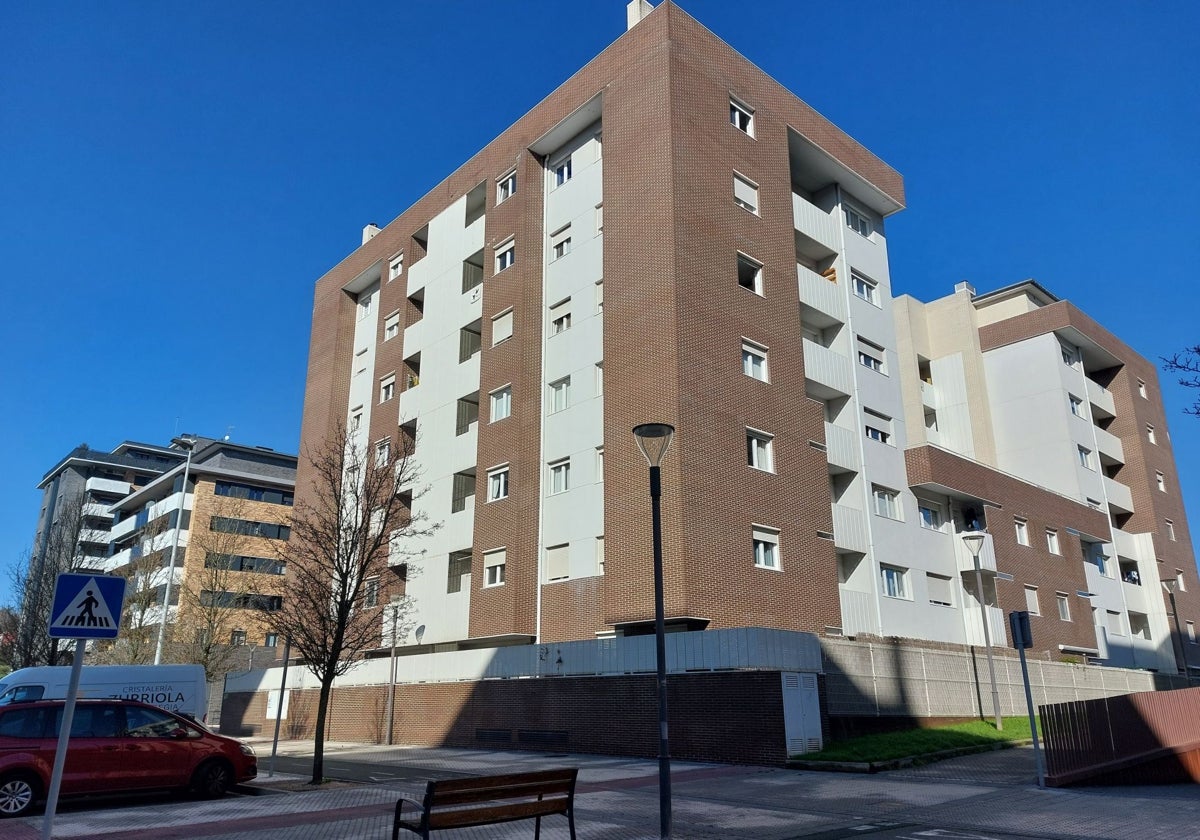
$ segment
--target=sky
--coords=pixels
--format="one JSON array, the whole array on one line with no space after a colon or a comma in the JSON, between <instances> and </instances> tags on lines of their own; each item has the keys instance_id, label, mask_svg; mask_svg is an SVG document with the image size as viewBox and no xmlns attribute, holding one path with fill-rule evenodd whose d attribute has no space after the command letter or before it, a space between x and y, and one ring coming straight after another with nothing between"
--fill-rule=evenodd
<instances>
[{"instance_id":1,"label":"sky","mask_svg":"<svg viewBox=\"0 0 1200 840\"><path fill-rule=\"evenodd\" d=\"M314 281L360 244L362 225L393 219L619 36L625 29L625 0L573 0L548 6L497 0L443 0L437 3L155 2L0 4L0 341L0 420L6 479L0 489L0 572L20 560L33 540L43 474L82 441L105 451L128 439L164 445L179 432L297 451ZM790 0L680 0L683 9L905 176L908 208L887 221L893 292L927 300L943 296L965 279L984 292L1031 277L1077 305L1151 360L1200 342L1190 289L1200 262L1195 190L1200 181L1199 4L1178 0L1138 3L1107 0L807 3ZM1196 394L1160 376L1183 491L1192 523L1200 523L1200 420L1181 413ZM0 605L10 600L8 575L0 575Z\"/></svg>"}]
</instances>

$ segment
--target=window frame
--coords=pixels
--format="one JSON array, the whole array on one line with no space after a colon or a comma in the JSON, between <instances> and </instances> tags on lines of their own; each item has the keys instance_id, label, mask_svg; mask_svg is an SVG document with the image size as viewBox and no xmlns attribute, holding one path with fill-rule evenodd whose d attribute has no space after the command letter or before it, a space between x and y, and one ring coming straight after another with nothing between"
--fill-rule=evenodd
<instances>
[{"instance_id":1,"label":"window frame","mask_svg":"<svg viewBox=\"0 0 1200 840\"><path fill-rule=\"evenodd\" d=\"M1024 591L1026 609L1030 615L1041 616L1040 608L1039 587L1025 584Z\"/></svg>"},{"instance_id":2,"label":"window frame","mask_svg":"<svg viewBox=\"0 0 1200 840\"><path fill-rule=\"evenodd\" d=\"M1056 604L1059 620L1068 622L1072 622L1068 593L1056 592L1055 594Z\"/></svg>"},{"instance_id":3,"label":"window frame","mask_svg":"<svg viewBox=\"0 0 1200 840\"><path fill-rule=\"evenodd\" d=\"M745 427L746 436L747 465L752 468L764 472L771 473L775 472L774 434L769 433L752 427Z\"/></svg>"},{"instance_id":4,"label":"window frame","mask_svg":"<svg viewBox=\"0 0 1200 840\"><path fill-rule=\"evenodd\" d=\"M848 202L843 202L844 219L847 227L867 239L871 239L874 229L873 222L868 214Z\"/></svg>"},{"instance_id":5,"label":"window frame","mask_svg":"<svg viewBox=\"0 0 1200 840\"><path fill-rule=\"evenodd\" d=\"M1061 543L1059 539L1058 530L1050 528L1045 529L1047 549L1050 553L1057 556L1061 556Z\"/></svg>"},{"instance_id":6,"label":"window frame","mask_svg":"<svg viewBox=\"0 0 1200 840\"><path fill-rule=\"evenodd\" d=\"M899 491L879 484L871 484L872 510L875 515L894 521L903 522L903 506Z\"/></svg>"},{"instance_id":7,"label":"window frame","mask_svg":"<svg viewBox=\"0 0 1200 840\"><path fill-rule=\"evenodd\" d=\"M384 324L383 341L389 341L399 336L400 332L400 313L398 310L385 317Z\"/></svg>"},{"instance_id":8,"label":"window frame","mask_svg":"<svg viewBox=\"0 0 1200 840\"><path fill-rule=\"evenodd\" d=\"M381 378L379 384L379 403L384 403L389 401L395 397L396 393L396 373L391 373Z\"/></svg>"},{"instance_id":9,"label":"window frame","mask_svg":"<svg viewBox=\"0 0 1200 840\"><path fill-rule=\"evenodd\" d=\"M735 280L740 287L764 298L764 284L763 280L764 264L744 252L737 251ZM742 281L743 265L753 272L749 285Z\"/></svg>"},{"instance_id":10,"label":"window frame","mask_svg":"<svg viewBox=\"0 0 1200 840\"><path fill-rule=\"evenodd\" d=\"M1028 524L1028 520L1023 517L1014 517L1014 526L1016 543L1021 546L1030 547L1030 542Z\"/></svg>"},{"instance_id":11,"label":"window frame","mask_svg":"<svg viewBox=\"0 0 1200 840\"><path fill-rule=\"evenodd\" d=\"M388 283L398 279L403 275L404 265L404 253L402 252L391 258L389 262L388 279Z\"/></svg>"},{"instance_id":12,"label":"window frame","mask_svg":"<svg viewBox=\"0 0 1200 840\"><path fill-rule=\"evenodd\" d=\"M514 308L510 307L491 317L491 329L492 347L495 347L507 340L511 339L514 333ZM507 327L507 334L497 339L497 326L502 326Z\"/></svg>"},{"instance_id":13,"label":"window frame","mask_svg":"<svg viewBox=\"0 0 1200 840\"><path fill-rule=\"evenodd\" d=\"M549 337L560 335L570 329L572 325L572 313L571 298L569 297L548 307L548 333Z\"/></svg>"},{"instance_id":14,"label":"window frame","mask_svg":"<svg viewBox=\"0 0 1200 840\"><path fill-rule=\"evenodd\" d=\"M903 600L912 600L911 591L908 585L908 577L909 569L891 564L880 563L879 567L880 573L881 596Z\"/></svg>"},{"instance_id":15,"label":"window frame","mask_svg":"<svg viewBox=\"0 0 1200 840\"><path fill-rule=\"evenodd\" d=\"M851 268L851 285L854 296L878 308L882 308L879 286L879 282L853 268Z\"/></svg>"},{"instance_id":16,"label":"window frame","mask_svg":"<svg viewBox=\"0 0 1200 840\"><path fill-rule=\"evenodd\" d=\"M556 414L569 408L571 404L570 394L571 390L571 376L569 375L548 383L547 415Z\"/></svg>"},{"instance_id":17,"label":"window frame","mask_svg":"<svg viewBox=\"0 0 1200 840\"><path fill-rule=\"evenodd\" d=\"M744 375L754 380L766 383L770 383L769 363L768 359L769 348L763 345L743 337L741 346L742 370Z\"/></svg>"},{"instance_id":18,"label":"window frame","mask_svg":"<svg viewBox=\"0 0 1200 840\"><path fill-rule=\"evenodd\" d=\"M729 100L730 112L730 124L740 132L751 138L755 138L755 128L754 109L730 94Z\"/></svg>"},{"instance_id":19,"label":"window frame","mask_svg":"<svg viewBox=\"0 0 1200 840\"><path fill-rule=\"evenodd\" d=\"M483 574L482 588L491 588L505 585L506 576L507 554L506 547L501 547L483 553ZM499 563L494 559L499 555Z\"/></svg>"},{"instance_id":20,"label":"window frame","mask_svg":"<svg viewBox=\"0 0 1200 840\"><path fill-rule=\"evenodd\" d=\"M489 394L489 425L512 416L512 385L510 383L493 390ZM503 407L503 414L497 411L498 407Z\"/></svg>"},{"instance_id":21,"label":"window frame","mask_svg":"<svg viewBox=\"0 0 1200 840\"><path fill-rule=\"evenodd\" d=\"M547 463L547 495L552 496L568 492L571 488L570 474L571 470L571 458L567 456Z\"/></svg>"},{"instance_id":22,"label":"window frame","mask_svg":"<svg viewBox=\"0 0 1200 840\"><path fill-rule=\"evenodd\" d=\"M497 188L496 197L496 204L499 205L516 195L517 191L517 173L515 167L496 179Z\"/></svg>"},{"instance_id":23,"label":"window frame","mask_svg":"<svg viewBox=\"0 0 1200 840\"><path fill-rule=\"evenodd\" d=\"M487 470L487 493L486 504L508 498L510 494L510 464L502 464Z\"/></svg>"},{"instance_id":24,"label":"window frame","mask_svg":"<svg viewBox=\"0 0 1200 840\"><path fill-rule=\"evenodd\" d=\"M779 529L757 524L752 524L752 540L753 562L754 568L775 571L781 571L782 562L781 558L780 537L781 533Z\"/></svg>"},{"instance_id":25,"label":"window frame","mask_svg":"<svg viewBox=\"0 0 1200 840\"><path fill-rule=\"evenodd\" d=\"M550 246L549 253L549 262L555 262L570 254L572 241L571 230L572 224L568 223L550 234L549 239Z\"/></svg>"},{"instance_id":26,"label":"window frame","mask_svg":"<svg viewBox=\"0 0 1200 840\"><path fill-rule=\"evenodd\" d=\"M515 237L510 237L495 247L494 256L494 274L498 274L511 267L515 264Z\"/></svg>"},{"instance_id":27,"label":"window frame","mask_svg":"<svg viewBox=\"0 0 1200 840\"><path fill-rule=\"evenodd\" d=\"M549 167L553 178L553 185L552 189L560 188L572 180L573 176L573 165L572 154L568 154L552 162Z\"/></svg>"},{"instance_id":28,"label":"window frame","mask_svg":"<svg viewBox=\"0 0 1200 840\"><path fill-rule=\"evenodd\" d=\"M733 196L735 205L756 216L760 216L761 205L760 184L735 170L733 170ZM739 184L742 188L739 192Z\"/></svg>"}]
</instances>

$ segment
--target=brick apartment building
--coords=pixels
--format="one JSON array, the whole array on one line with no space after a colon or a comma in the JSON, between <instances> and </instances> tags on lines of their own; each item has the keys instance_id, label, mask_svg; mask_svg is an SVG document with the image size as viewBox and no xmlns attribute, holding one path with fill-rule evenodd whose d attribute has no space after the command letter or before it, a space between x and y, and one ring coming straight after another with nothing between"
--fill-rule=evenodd
<instances>
[{"instance_id":1,"label":"brick apartment building","mask_svg":"<svg viewBox=\"0 0 1200 840\"><path fill-rule=\"evenodd\" d=\"M361 451L396 450L401 435L412 439L428 492L415 503L443 529L419 546L421 574L381 581L380 602L401 591L414 598L417 632L402 642L409 653L645 633L654 618L647 470L630 430L640 422L670 422L678 431L662 466L666 613L671 630L762 626L845 636L892 636L978 646L987 620L998 645L1008 638L1004 612L1029 608L1038 654L1174 672L1180 655L1199 667L1200 588L1154 367L1086 315L1031 280L980 295L965 284L929 304L891 293L885 224L906 202L901 176L669 2L654 9L631 4L631 29L393 222L364 229L363 243L317 283L302 433L303 451L345 424ZM962 532L984 530L982 604ZM1161 580L1174 587L1181 615L1172 617Z\"/></svg>"}]
</instances>

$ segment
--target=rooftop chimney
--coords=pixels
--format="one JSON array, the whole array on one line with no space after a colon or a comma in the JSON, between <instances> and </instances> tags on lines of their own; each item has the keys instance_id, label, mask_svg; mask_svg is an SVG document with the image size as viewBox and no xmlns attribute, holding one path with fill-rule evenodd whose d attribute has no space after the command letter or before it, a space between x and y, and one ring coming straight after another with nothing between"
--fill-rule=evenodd
<instances>
[{"instance_id":1,"label":"rooftop chimney","mask_svg":"<svg viewBox=\"0 0 1200 840\"><path fill-rule=\"evenodd\" d=\"M627 6L627 31L632 28L654 10L648 0L631 0Z\"/></svg>"},{"instance_id":2,"label":"rooftop chimney","mask_svg":"<svg viewBox=\"0 0 1200 840\"><path fill-rule=\"evenodd\" d=\"M955 284L955 292L964 291L973 297L977 293L975 288L969 281L963 281Z\"/></svg>"},{"instance_id":3,"label":"rooftop chimney","mask_svg":"<svg viewBox=\"0 0 1200 840\"><path fill-rule=\"evenodd\" d=\"M369 223L363 228L362 235L362 244L365 244L376 236L382 229L375 223Z\"/></svg>"}]
</instances>

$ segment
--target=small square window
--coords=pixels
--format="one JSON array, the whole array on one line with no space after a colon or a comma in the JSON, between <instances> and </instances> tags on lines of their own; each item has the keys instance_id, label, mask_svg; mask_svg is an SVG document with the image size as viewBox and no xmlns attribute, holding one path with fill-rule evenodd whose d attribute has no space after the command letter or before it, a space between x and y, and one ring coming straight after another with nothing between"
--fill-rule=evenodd
<instances>
[{"instance_id":1,"label":"small square window","mask_svg":"<svg viewBox=\"0 0 1200 840\"><path fill-rule=\"evenodd\" d=\"M492 347L510 338L513 334L513 310L510 309L497 315L492 318Z\"/></svg>"},{"instance_id":2,"label":"small square window","mask_svg":"<svg viewBox=\"0 0 1200 840\"><path fill-rule=\"evenodd\" d=\"M759 189L758 185L735 172L733 176L733 192L735 204L752 213L757 215L759 211Z\"/></svg>"},{"instance_id":3,"label":"small square window","mask_svg":"<svg viewBox=\"0 0 1200 840\"><path fill-rule=\"evenodd\" d=\"M749 136L754 137L754 113L752 109L731 98L730 101L730 122L736 128Z\"/></svg>"},{"instance_id":4,"label":"small square window","mask_svg":"<svg viewBox=\"0 0 1200 840\"><path fill-rule=\"evenodd\" d=\"M505 243L497 247L495 258L495 272L498 273L512 266L515 262L515 240L510 240Z\"/></svg>"},{"instance_id":5,"label":"small square window","mask_svg":"<svg viewBox=\"0 0 1200 840\"><path fill-rule=\"evenodd\" d=\"M892 446L892 418L870 409L864 409L865 420L864 427L866 437L872 440Z\"/></svg>"},{"instance_id":6,"label":"small square window","mask_svg":"<svg viewBox=\"0 0 1200 840\"><path fill-rule=\"evenodd\" d=\"M516 194L517 188L517 176L515 170L501 177L497 182L497 204L501 203Z\"/></svg>"},{"instance_id":7,"label":"small square window","mask_svg":"<svg viewBox=\"0 0 1200 840\"><path fill-rule=\"evenodd\" d=\"M400 318L399 312L390 315L385 319L384 332L384 342L399 336Z\"/></svg>"},{"instance_id":8,"label":"small square window","mask_svg":"<svg viewBox=\"0 0 1200 840\"><path fill-rule=\"evenodd\" d=\"M568 579L570 575L569 552L569 543L546 547L546 561L545 574L546 580L551 581Z\"/></svg>"},{"instance_id":9,"label":"small square window","mask_svg":"<svg viewBox=\"0 0 1200 840\"><path fill-rule=\"evenodd\" d=\"M388 276L389 282L398 278L403 274L404 262L404 255L400 254L393 258L389 265L389 274Z\"/></svg>"},{"instance_id":10,"label":"small square window","mask_svg":"<svg viewBox=\"0 0 1200 840\"><path fill-rule=\"evenodd\" d=\"M1040 615L1040 606L1038 596L1038 588L1033 586L1024 586L1026 606L1027 610L1031 615Z\"/></svg>"},{"instance_id":11,"label":"small square window","mask_svg":"<svg viewBox=\"0 0 1200 840\"><path fill-rule=\"evenodd\" d=\"M1176 587L1176 592L1187 592L1187 587L1183 571L1177 568L1175 573Z\"/></svg>"},{"instance_id":12,"label":"small square window","mask_svg":"<svg viewBox=\"0 0 1200 840\"><path fill-rule=\"evenodd\" d=\"M743 339L742 346L742 368L745 375L763 382L769 382L767 351L766 347Z\"/></svg>"},{"instance_id":13,"label":"small square window","mask_svg":"<svg viewBox=\"0 0 1200 840\"><path fill-rule=\"evenodd\" d=\"M860 365L879 373L885 373L885 352L883 348L860 337L858 341L858 360Z\"/></svg>"},{"instance_id":14,"label":"small square window","mask_svg":"<svg viewBox=\"0 0 1200 840\"><path fill-rule=\"evenodd\" d=\"M1139 378L1137 381L1137 388L1139 396L1144 399L1148 399L1148 395L1147 391L1146 382Z\"/></svg>"},{"instance_id":15,"label":"small square window","mask_svg":"<svg viewBox=\"0 0 1200 840\"><path fill-rule=\"evenodd\" d=\"M551 261L555 261L569 254L571 250L571 226L568 224L550 234L551 256Z\"/></svg>"},{"instance_id":16,"label":"small square window","mask_svg":"<svg viewBox=\"0 0 1200 840\"><path fill-rule=\"evenodd\" d=\"M571 300L569 298L550 307L549 311L550 335L556 335L561 334L571 327L572 320L571 313Z\"/></svg>"},{"instance_id":17,"label":"small square window","mask_svg":"<svg viewBox=\"0 0 1200 840\"><path fill-rule=\"evenodd\" d=\"M565 492L570 489L570 459L566 458L549 464L549 494L553 495Z\"/></svg>"},{"instance_id":18,"label":"small square window","mask_svg":"<svg viewBox=\"0 0 1200 840\"><path fill-rule=\"evenodd\" d=\"M358 296L357 305L357 319L361 321L370 316L374 313L375 292L364 292Z\"/></svg>"},{"instance_id":19,"label":"small square window","mask_svg":"<svg viewBox=\"0 0 1200 840\"><path fill-rule=\"evenodd\" d=\"M952 578L932 573L926 573L928 599L931 604L942 606L953 606L953 585Z\"/></svg>"},{"instance_id":20,"label":"small square window","mask_svg":"<svg viewBox=\"0 0 1200 840\"><path fill-rule=\"evenodd\" d=\"M483 557L484 573L484 587L490 587L503 585L505 581L506 561L506 549L499 549L484 553Z\"/></svg>"},{"instance_id":21,"label":"small square window","mask_svg":"<svg viewBox=\"0 0 1200 840\"><path fill-rule=\"evenodd\" d=\"M739 252L737 256L737 279L740 286L759 295L763 295L762 264L746 255Z\"/></svg>"},{"instance_id":22,"label":"small square window","mask_svg":"<svg viewBox=\"0 0 1200 840\"><path fill-rule=\"evenodd\" d=\"M1176 541L1176 534L1174 524L1172 520L1168 519L1164 521L1166 534L1170 541Z\"/></svg>"},{"instance_id":23,"label":"small square window","mask_svg":"<svg viewBox=\"0 0 1200 840\"><path fill-rule=\"evenodd\" d=\"M878 485L872 485L872 491L875 513L880 516L898 521L902 519L899 495L897 491Z\"/></svg>"},{"instance_id":24,"label":"small square window","mask_svg":"<svg viewBox=\"0 0 1200 840\"><path fill-rule=\"evenodd\" d=\"M910 599L907 583L907 569L884 564L880 565L881 582L881 590L884 596L901 599Z\"/></svg>"},{"instance_id":25,"label":"small square window","mask_svg":"<svg viewBox=\"0 0 1200 840\"><path fill-rule=\"evenodd\" d=\"M1064 342L1060 342L1061 357L1064 364L1073 368L1078 368L1080 361L1080 354L1078 349L1073 345Z\"/></svg>"},{"instance_id":26,"label":"small square window","mask_svg":"<svg viewBox=\"0 0 1200 840\"><path fill-rule=\"evenodd\" d=\"M1048 551L1052 554L1059 555L1061 554L1060 544L1057 530L1053 529L1046 529L1046 539Z\"/></svg>"},{"instance_id":27,"label":"small square window","mask_svg":"<svg viewBox=\"0 0 1200 840\"><path fill-rule=\"evenodd\" d=\"M360 406L352 410L349 425L349 431L356 432L362 427L363 415L362 407Z\"/></svg>"},{"instance_id":28,"label":"small square window","mask_svg":"<svg viewBox=\"0 0 1200 840\"><path fill-rule=\"evenodd\" d=\"M380 467L385 466L389 463L390 457L390 439L386 438L377 441L375 448L375 464Z\"/></svg>"},{"instance_id":29,"label":"small square window","mask_svg":"<svg viewBox=\"0 0 1200 840\"><path fill-rule=\"evenodd\" d=\"M752 529L753 541L754 565L759 568L778 570L780 566L779 530L762 526L755 525Z\"/></svg>"},{"instance_id":30,"label":"small square window","mask_svg":"<svg viewBox=\"0 0 1200 840\"><path fill-rule=\"evenodd\" d=\"M1079 417L1084 417L1083 405L1081 399L1072 394L1068 394L1070 410L1073 415Z\"/></svg>"},{"instance_id":31,"label":"small square window","mask_svg":"<svg viewBox=\"0 0 1200 840\"><path fill-rule=\"evenodd\" d=\"M1077 453L1080 466L1090 470L1094 470L1093 459L1093 454L1091 450L1081 445L1077 445Z\"/></svg>"},{"instance_id":32,"label":"small square window","mask_svg":"<svg viewBox=\"0 0 1200 840\"><path fill-rule=\"evenodd\" d=\"M494 501L507 498L509 494L509 469L508 464L488 471L488 502Z\"/></svg>"},{"instance_id":33,"label":"small square window","mask_svg":"<svg viewBox=\"0 0 1200 840\"><path fill-rule=\"evenodd\" d=\"M1056 594L1056 602L1059 619L1062 621L1071 621L1069 599L1067 594L1060 592Z\"/></svg>"},{"instance_id":34,"label":"small square window","mask_svg":"<svg viewBox=\"0 0 1200 840\"><path fill-rule=\"evenodd\" d=\"M867 215L849 206L845 206L844 211L847 226L864 237L870 237L872 233L872 227L871 222Z\"/></svg>"},{"instance_id":35,"label":"small square window","mask_svg":"<svg viewBox=\"0 0 1200 840\"><path fill-rule=\"evenodd\" d=\"M371 577L364 580L363 597L365 607L374 607L378 605L379 599L379 577Z\"/></svg>"},{"instance_id":36,"label":"small square window","mask_svg":"<svg viewBox=\"0 0 1200 840\"><path fill-rule=\"evenodd\" d=\"M878 307L881 306L880 299L880 295L877 282L852 270L851 276L853 291L856 296L861 299Z\"/></svg>"},{"instance_id":37,"label":"small square window","mask_svg":"<svg viewBox=\"0 0 1200 840\"><path fill-rule=\"evenodd\" d=\"M549 396L548 413L552 414L566 409L570 404L570 395L571 377L567 376L549 384Z\"/></svg>"},{"instance_id":38,"label":"small square window","mask_svg":"<svg viewBox=\"0 0 1200 840\"><path fill-rule=\"evenodd\" d=\"M773 445L773 435L748 428L746 432L747 461L749 466L768 472L774 472Z\"/></svg>"},{"instance_id":39,"label":"small square window","mask_svg":"<svg viewBox=\"0 0 1200 840\"><path fill-rule=\"evenodd\" d=\"M556 187L563 185L571 179L573 175L572 158L569 155L552 166L554 174L554 183Z\"/></svg>"},{"instance_id":40,"label":"small square window","mask_svg":"<svg viewBox=\"0 0 1200 840\"><path fill-rule=\"evenodd\" d=\"M1027 520L1020 518L1015 518L1014 522L1016 542L1020 545L1025 546L1030 546Z\"/></svg>"},{"instance_id":41,"label":"small square window","mask_svg":"<svg viewBox=\"0 0 1200 840\"><path fill-rule=\"evenodd\" d=\"M505 386L490 393L490 422L493 423L511 416L512 392L511 386Z\"/></svg>"},{"instance_id":42,"label":"small square window","mask_svg":"<svg viewBox=\"0 0 1200 840\"><path fill-rule=\"evenodd\" d=\"M382 379L380 383L379 400L381 403L391 400L395 395L395 386L396 376L393 374Z\"/></svg>"},{"instance_id":43,"label":"small square window","mask_svg":"<svg viewBox=\"0 0 1200 840\"><path fill-rule=\"evenodd\" d=\"M1155 476L1156 486L1159 491L1164 493L1167 491L1164 472L1156 471Z\"/></svg>"},{"instance_id":44,"label":"small square window","mask_svg":"<svg viewBox=\"0 0 1200 840\"><path fill-rule=\"evenodd\" d=\"M1155 426L1151 424L1147 424L1146 427L1147 438L1149 443L1153 444L1157 444Z\"/></svg>"},{"instance_id":45,"label":"small square window","mask_svg":"<svg viewBox=\"0 0 1200 840\"><path fill-rule=\"evenodd\" d=\"M918 509L921 527L929 530L944 531L946 524L946 517L942 506L934 502L918 499Z\"/></svg>"},{"instance_id":46,"label":"small square window","mask_svg":"<svg viewBox=\"0 0 1200 840\"><path fill-rule=\"evenodd\" d=\"M230 637L230 645L235 646L245 646L247 643L247 632L243 630L232 630Z\"/></svg>"}]
</instances>

